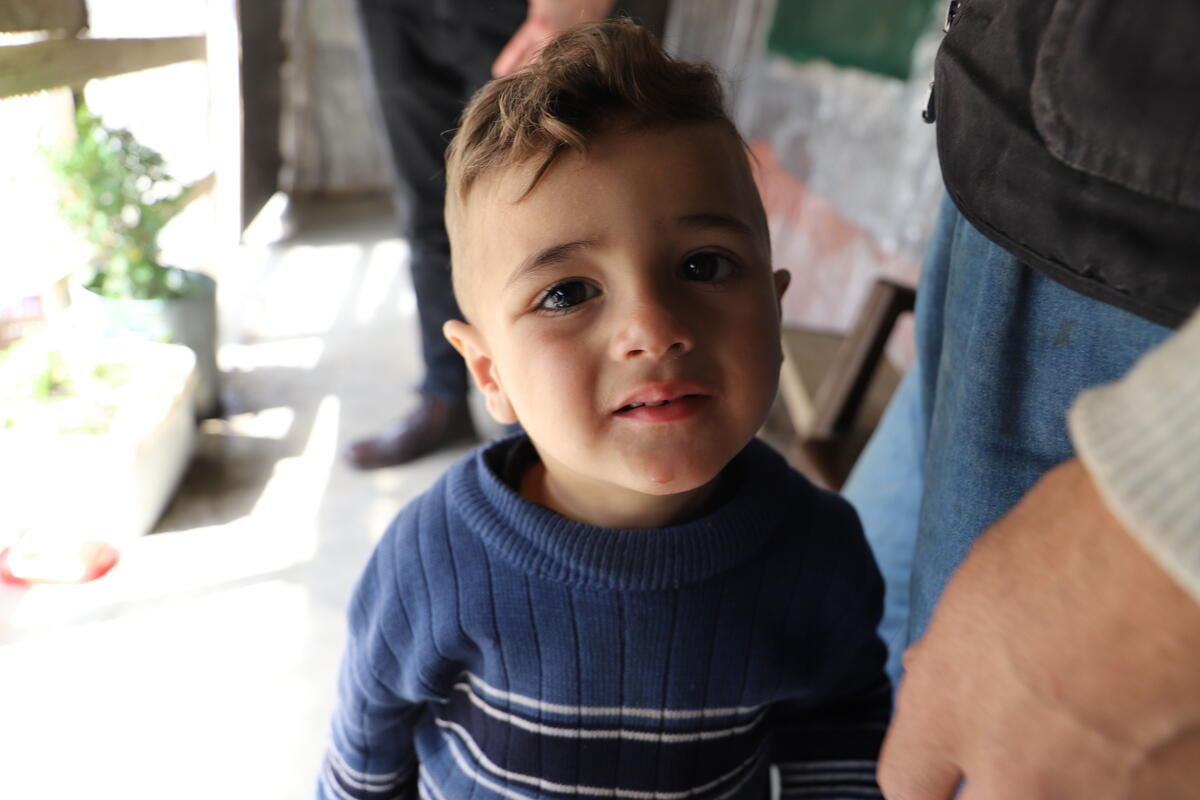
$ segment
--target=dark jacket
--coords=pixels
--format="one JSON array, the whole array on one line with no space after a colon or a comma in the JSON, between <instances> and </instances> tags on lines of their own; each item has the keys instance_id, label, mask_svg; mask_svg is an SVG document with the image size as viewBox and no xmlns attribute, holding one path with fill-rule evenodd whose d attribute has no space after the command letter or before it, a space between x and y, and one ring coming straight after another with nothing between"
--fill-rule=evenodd
<instances>
[{"instance_id":1,"label":"dark jacket","mask_svg":"<svg viewBox=\"0 0 1200 800\"><path fill-rule=\"evenodd\" d=\"M1148 5L1138 0L962 0L950 24L935 66L935 105L939 156L947 189L959 209L984 234L1034 268L1074 290L1174 328L1200 305L1200 49L1200 4L1192 0L1164 0Z\"/></svg>"}]
</instances>

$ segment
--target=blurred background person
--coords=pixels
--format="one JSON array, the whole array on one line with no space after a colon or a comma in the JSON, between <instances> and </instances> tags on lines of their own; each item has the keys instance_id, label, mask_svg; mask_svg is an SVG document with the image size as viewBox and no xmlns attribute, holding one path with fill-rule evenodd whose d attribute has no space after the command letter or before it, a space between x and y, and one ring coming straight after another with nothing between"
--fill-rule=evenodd
<instances>
[{"instance_id":1,"label":"blurred background person","mask_svg":"<svg viewBox=\"0 0 1200 800\"><path fill-rule=\"evenodd\" d=\"M447 137L467 100L490 78L514 71L537 55L544 43L573 24L603 19L614 10L615 0L435 0L354 0L364 45L368 85L377 103L377 119L384 131L391 164L393 202L401 232L411 247L410 267L417 304L424 375L412 411L374 435L351 444L344 455L349 463L364 470L402 464L445 447L474 440L476 435L468 404L468 381L462 360L440 333L445 320L461 317L451 289L449 245L443 222L444 177L443 158Z\"/></svg>"}]
</instances>

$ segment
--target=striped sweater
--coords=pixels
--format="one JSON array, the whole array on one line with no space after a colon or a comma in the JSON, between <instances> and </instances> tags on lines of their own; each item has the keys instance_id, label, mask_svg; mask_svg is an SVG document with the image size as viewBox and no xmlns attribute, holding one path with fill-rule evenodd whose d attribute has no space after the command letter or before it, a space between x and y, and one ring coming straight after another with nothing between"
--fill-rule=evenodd
<instances>
[{"instance_id":1,"label":"striped sweater","mask_svg":"<svg viewBox=\"0 0 1200 800\"><path fill-rule=\"evenodd\" d=\"M874 633L881 608L881 582L853 511L842 499L814 487L765 444L753 441L724 471L725 499L706 515L687 524L651 530L608 530L576 523L523 499L500 476L510 440L476 450L400 513L378 545L354 591L331 743L317 786L321 800L428 798L434 800L555 798L653 800L769 797L769 765L777 765L784 797L824 798L879 797L872 772L891 705L882 645Z\"/></svg>"}]
</instances>

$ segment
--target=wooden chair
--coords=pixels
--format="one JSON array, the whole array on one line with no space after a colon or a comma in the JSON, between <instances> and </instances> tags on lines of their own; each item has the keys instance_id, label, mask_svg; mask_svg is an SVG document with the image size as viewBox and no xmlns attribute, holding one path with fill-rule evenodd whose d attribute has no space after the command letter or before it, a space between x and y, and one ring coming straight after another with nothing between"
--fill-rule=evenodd
<instances>
[{"instance_id":1,"label":"wooden chair","mask_svg":"<svg viewBox=\"0 0 1200 800\"><path fill-rule=\"evenodd\" d=\"M884 356L884 349L899 316L914 309L915 289L881 277L872 287L850 332L846 336L791 328L784 328L784 365L781 375L781 394L793 431L787 454L790 463L820 485L835 490L840 489L869 438L902 376Z\"/></svg>"}]
</instances>

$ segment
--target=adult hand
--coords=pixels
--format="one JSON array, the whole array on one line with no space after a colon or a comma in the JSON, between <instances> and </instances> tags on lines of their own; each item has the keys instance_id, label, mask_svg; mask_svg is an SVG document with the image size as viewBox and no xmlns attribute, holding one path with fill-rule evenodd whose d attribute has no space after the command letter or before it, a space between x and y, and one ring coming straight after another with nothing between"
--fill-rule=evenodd
<instances>
[{"instance_id":1,"label":"adult hand","mask_svg":"<svg viewBox=\"0 0 1200 800\"><path fill-rule=\"evenodd\" d=\"M897 711L880 758L879 781L888 800L946 800L963 779L963 800L1164 800L1200 797L1200 606L1175 583L1111 515L1084 468L1073 459L1049 472L1012 511L983 534L947 586L925 634L905 655L906 675L898 692Z\"/></svg>"},{"instance_id":2,"label":"adult hand","mask_svg":"<svg viewBox=\"0 0 1200 800\"><path fill-rule=\"evenodd\" d=\"M616 0L529 0L527 18L510 39L493 64L492 75L498 78L511 73L532 61L551 39L576 24L604 20L611 12Z\"/></svg>"}]
</instances>

